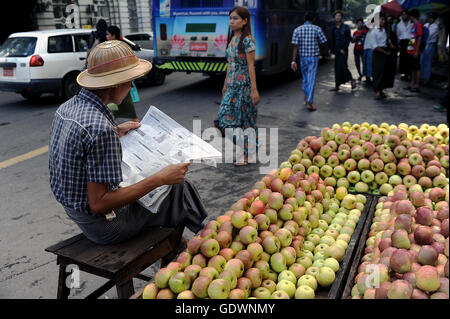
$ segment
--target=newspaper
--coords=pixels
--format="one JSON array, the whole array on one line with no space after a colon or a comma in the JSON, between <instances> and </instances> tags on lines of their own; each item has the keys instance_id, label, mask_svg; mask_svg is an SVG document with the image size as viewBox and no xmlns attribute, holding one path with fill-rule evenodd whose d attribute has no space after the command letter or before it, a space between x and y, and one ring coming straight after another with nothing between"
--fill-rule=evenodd
<instances>
[{"instance_id":1,"label":"newspaper","mask_svg":"<svg viewBox=\"0 0 450 319\"><path fill-rule=\"evenodd\" d=\"M221 160L222 156L221 152L217 150L209 144L179 124L154 106L151 106L141 122L141 126L138 129L131 131L120 139L123 153L122 162L122 167L123 181L120 186L124 187L137 183L145 178L154 174L170 164L177 164L187 162L201 162L216 167L217 160ZM155 189L138 200L141 204L153 213L157 213L159 206L169 193L171 189L171 185L165 185Z\"/></svg>"}]
</instances>

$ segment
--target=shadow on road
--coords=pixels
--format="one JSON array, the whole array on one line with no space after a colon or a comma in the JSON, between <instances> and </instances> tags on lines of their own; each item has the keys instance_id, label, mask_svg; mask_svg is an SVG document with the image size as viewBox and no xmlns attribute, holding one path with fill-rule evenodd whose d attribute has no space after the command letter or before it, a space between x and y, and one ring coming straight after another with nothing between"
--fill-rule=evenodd
<instances>
[{"instance_id":1,"label":"shadow on road","mask_svg":"<svg viewBox=\"0 0 450 319\"><path fill-rule=\"evenodd\" d=\"M6 109L11 108L25 110L31 110L51 108L58 106L64 102L64 99L58 96L49 94L50 95L45 95L35 100L29 100L23 97L18 94L17 97L13 100L8 101L8 100L2 102L2 107Z\"/></svg>"}]
</instances>

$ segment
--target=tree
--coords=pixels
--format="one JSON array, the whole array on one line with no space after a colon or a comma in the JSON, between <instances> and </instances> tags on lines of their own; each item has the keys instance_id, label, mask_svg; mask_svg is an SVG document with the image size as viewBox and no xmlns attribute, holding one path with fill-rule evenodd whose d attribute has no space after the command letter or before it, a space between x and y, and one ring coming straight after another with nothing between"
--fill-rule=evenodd
<instances>
[{"instance_id":1,"label":"tree","mask_svg":"<svg viewBox=\"0 0 450 319\"><path fill-rule=\"evenodd\" d=\"M383 3L385 1L381 0L345 0L344 3L343 8L346 18L346 19L350 19L355 20L359 18L363 18L367 17L370 13L366 12L366 9L368 5L372 4L379 5Z\"/></svg>"}]
</instances>

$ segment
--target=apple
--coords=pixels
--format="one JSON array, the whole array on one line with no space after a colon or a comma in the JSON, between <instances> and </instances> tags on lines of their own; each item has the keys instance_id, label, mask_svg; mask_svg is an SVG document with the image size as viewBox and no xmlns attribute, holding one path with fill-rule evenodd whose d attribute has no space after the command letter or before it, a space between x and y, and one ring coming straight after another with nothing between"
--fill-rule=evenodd
<instances>
[{"instance_id":1,"label":"apple","mask_svg":"<svg viewBox=\"0 0 450 319\"><path fill-rule=\"evenodd\" d=\"M386 163L383 169L384 172L389 176L390 176L394 175L397 171L397 167L395 163Z\"/></svg>"},{"instance_id":2,"label":"apple","mask_svg":"<svg viewBox=\"0 0 450 319\"><path fill-rule=\"evenodd\" d=\"M349 195L345 195L341 203L342 207L343 207L349 210L354 209L356 206L356 202L357 204L356 198L354 195L348 194Z\"/></svg>"},{"instance_id":3,"label":"apple","mask_svg":"<svg viewBox=\"0 0 450 319\"><path fill-rule=\"evenodd\" d=\"M239 277L237 281L237 289L244 291L245 295L245 299L247 299L250 295L252 283L251 282L247 277Z\"/></svg>"},{"instance_id":4,"label":"apple","mask_svg":"<svg viewBox=\"0 0 450 319\"><path fill-rule=\"evenodd\" d=\"M417 244L422 245L428 245L432 244L433 238L433 230L429 227L420 225L415 229L414 234L414 239Z\"/></svg>"},{"instance_id":5,"label":"apple","mask_svg":"<svg viewBox=\"0 0 450 319\"><path fill-rule=\"evenodd\" d=\"M407 155L407 151L406 147L402 145L399 145L395 147L393 152L394 152L395 157L399 159L403 158Z\"/></svg>"},{"instance_id":6,"label":"apple","mask_svg":"<svg viewBox=\"0 0 450 319\"><path fill-rule=\"evenodd\" d=\"M226 280L222 279L214 279L209 285L207 291L208 292L208 296L212 299L227 299L228 296L230 292L230 286L228 282Z\"/></svg>"},{"instance_id":7,"label":"apple","mask_svg":"<svg viewBox=\"0 0 450 319\"><path fill-rule=\"evenodd\" d=\"M239 278L243 275L244 271L244 264L240 259L234 258L230 260L225 264L224 272L225 270L229 270L233 271L237 278Z\"/></svg>"},{"instance_id":8,"label":"apple","mask_svg":"<svg viewBox=\"0 0 450 319\"><path fill-rule=\"evenodd\" d=\"M283 205L284 201L283 195L281 193L277 192L273 192L273 193L269 195L269 199L268 203L269 207L275 210L279 210Z\"/></svg>"},{"instance_id":9,"label":"apple","mask_svg":"<svg viewBox=\"0 0 450 319\"><path fill-rule=\"evenodd\" d=\"M315 294L314 290L310 287L306 285L303 285L298 287L295 293L295 299L315 299Z\"/></svg>"},{"instance_id":10,"label":"apple","mask_svg":"<svg viewBox=\"0 0 450 319\"><path fill-rule=\"evenodd\" d=\"M177 295L177 299L195 299L195 295L190 290L186 290L182 292Z\"/></svg>"},{"instance_id":11,"label":"apple","mask_svg":"<svg viewBox=\"0 0 450 319\"><path fill-rule=\"evenodd\" d=\"M232 242L232 235L228 232L224 231L220 231L215 238L219 244L219 245L221 249L225 248L229 248Z\"/></svg>"},{"instance_id":12,"label":"apple","mask_svg":"<svg viewBox=\"0 0 450 319\"><path fill-rule=\"evenodd\" d=\"M369 190L369 185L367 183L361 182L357 182L355 186L355 190L360 193L367 193Z\"/></svg>"},{"instance_id":13,"label":"apple","mask_svg":"<svg viewBox=\"0 0 450 319\"><path fill-rule=\"evenodd\" d=\"M425 265L420 268L420 269L416 271L416 284L418 288L424 291L429 292L437 291L439 289L440 285L439 273L435 267L429 265Z\"/></svg>"},{"instance_id":14,"label":"apple","mask_svg":"<svg viewBox=\"0 0 450 319\"><path fill-rule=\"evenodd\" d=\"M316 277L318 284L323 287L329 287L334 282L335 278L335 272L330 268L326 266L322 266L324 267L321 267L317 276Z\"/></svg>"},{"instance_id":15,"label":"apple","mask_svg":"<svg viewBox=\"0 0 450 319\"><path fill-rule=\"evenodd\" d=\"M309 287L311 288L315 291L317 290L318 286L316 278L310 275L304 275L298 279L297 283L297 287L304 286L304 285Z\"/></svg>"},{"instance_id":16,"label":"apple","mask_svg":"<svg viewBox=\"0 0 450 319\"><path fill-rule=\"evenodd\" d=\"M334 244L326 249L325 254L326 258L328 258L330 257L335 259L340 262L343 260L345 254L345 250L341 247L337 245Z\"/></svg>"},{"instance_id":17,"label":"apple","mask_svg":"<svg viewBox=\"0 0 450 319\"><path fill-rule=\"evenodd\" d=\"M163 288L167 288L169 283L169 281L173 274L173 271L167 268L160 268L155 275L155 282L158 288L162 289Z\"/></svg>"},{"instance_id":18,"label":"apple","mask_svg":"<svg viewBox=\"0 0 450 319\"><path fill-rule=\"evenodd\" d=\"M189 289L190 287L190 281L188 276L183 272L176 272L169 280L169 286L172 291L176 294L181 293L181 292Z\"/></svg>"},{"instance_id":19,"label":"apple","mask_svg":"<svg viewBox=\"0 0 450 319\"><path fill-rule=\"evenodd\" d=\"M203 268L198 265L193 264L188 266L184 269L184 272L191 282L192 282L197 278L199 274L202 269Z\"/></svg>"},{"instance_id":20,"label":"apple","mask_svg":"<svg viewBox=\"0 0 450 319\"><path fill-rule=\"evenodd\" d=\"M292 235L290 231L284 228L280 228L282 229L277 230L274 235L278 238L280 243L281 247L286 247L291 245L292 241Z\"/></svg>"},{"instance_id":21,"label":"apple","mask_svg":"<svg viewBox=\"0 0 450 319\"><path fill-rule=\"evenodd\" d=\"M242 210L238 210L233 213L231 217L231 221L234 227L238 229L239 229L247 225L248 224L249 216L247 212Z\"/></svg>"},{"instance_id":22,"label":"apple","mask_svg":"<svg viewBox=\"0 0 450 319\"><path fill-rule=\"evenodd\" d=\"M340 267L339 268L339 263L336 259L332 258L326 258L324 262L324 266L325 266L331 269L335 272L337 272L338 271Z\"/></svg>"},{"instance_id":23,"label":"apple","mask_svg":"<svg viewBox=\"0 0 450 319\"><path fill-rule=\"evenodd\" d=\"M157 293L158 295L159 290L158 286L154 283L150 283L145 286L142 296L142 299L156 299Z\"/></svg>"},{"instance_id":24,"label":"apple","mask_svg":"<svg viewBox=\"0 0 450 319\"><path fill-rule=\"evenodd\" d=\"M244 291L241 289L239 289L235 288L237 289L232 289L229 294L228 299L246 299L246 295Z\"/></svg>"},{"instance_id":25,"label":"apple","mask_svg":"<svg viewBox=\"0 0 450 319\"><path fill-rule=\"evenodd\" d=\"M390 266L395 272L403 274L409 272L411 269L411 258L407 250L403 249L397 249L392 255L390 262Z\"/></svg>"},{"instance_id":26,"label":"apple","mask_svg":"<svg viewBox=\"0 0 450 319\"><path fill-rule=\"evenodd\" d=\"M201 243L202 245L203 239L199 236L194 236L190 238L187 244L187 246L188 252L194 255L198 253L200 249Z\"/></svg>"},{"instance_id":27,"label":"apple","mask_svg":"<svg viewBox=\"0 0 450 319\"><path fill-rule=\"evenodd\" d=\"M284 291L282 290L277 290L273 292L271 296L271 299L290 299L289 295Z\"/></svg>"},{"instance_id":28,"label":"apple","mask_svg":"<svg viewBox=\"0 0 450 319\"><path fill-rule=\"evenodd\" d=\"M244 268L247 269L252 268L254 261L252 253L247 250L242 250L238 252L235 257L236 259L240 259L243 263L244 264Z\"/></svg>"},{"instance_id":29,"label":"apple","mask_svg":"<svg viewBox=\"0 0 450 319\"><path fill-rule=\"evenodd\" d=\"M171 288L163 288L165 289L160 289L156 297L156 299L175 299L176 297L176 295L169 289Z\"/></svg>"},{"instance_id":30,"label":"apple","mask_svg":"<svg viewBox=\"0 0 450 319\"><path fill-rule=\"evenodd\" d=\"M257 299L271 299L271 295L270 291L266 288L262 287L257 287L253 292L252 296Z\"/></svg>"},{"instance_id":31,"label":"apple","mask_svg":"<svg viewBox=\"0 0 450 319\"><path fill-rule=\"evenodd\" d=\"M252 284L252 288L257 288L261 285L262 281L262 275L261 271L257 268L248 268L245 273L245 277L249 278Z\"/></svg>"},{"instance_id":32,"label":"apple","mask_svg":"<svg viewBox=\"0 0 450 319\"><path fill-rule=\"evenodd\" d=\"M421 246L417 259L418 263L422 265L428 265L435 266L438 259L439 253L433 246L429 245L423 245L425 246Z\"/></svg>"},{"instance_id":33,"label":"apple","mask_svg":"<svg viewBox=\"0 0 450 319\"><path fill-rule=\"evenodd\" d=\"M286 260L283 254L276 252L278 253L274 253L270 258L270 262L271 268L275 271L279 273L287 269L286 264Z\"/></svg>"},{"instance_id":34,"label":"apple","mask_svg":"<svg viewBox=\"0 0 450 319\"><path fill-rule=\"evenodd\" d=\"M274 236L273 236L265 238L262 242L262 245L264 249L267 253L272 255L280 250L281 244L279 238Z\"/></svg>"},{"instance_id":35,"label":"apple","mask_svg":"<svg viewBox=\"0 0 450 319\"><path fill-rule=\"evenodd\" d=\"M201 253L206 257L212 257L216 255L217 255L220 250L220 246L217 240L215 239L209 238L211 239L204 240L201 245Z\"/></svg>"},{"instance_id":36,"label":"apple","mask_svg":"<svg viewBox=\"0 0 450 319\"><path fill-rule=\"evenodd\" d=\"M286 292L289 297L289 298L293 298L295 294L296 290L296 288L295 284L290 281L286 280L282 280L277 283L276 290L280 290Z\"/></svg>"}]
</instances>

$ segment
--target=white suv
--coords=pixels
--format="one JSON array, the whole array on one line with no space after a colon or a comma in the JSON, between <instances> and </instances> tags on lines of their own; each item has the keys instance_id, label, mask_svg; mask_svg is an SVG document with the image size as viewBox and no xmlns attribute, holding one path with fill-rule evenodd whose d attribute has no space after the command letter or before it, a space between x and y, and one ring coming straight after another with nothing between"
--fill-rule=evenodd
<instances>
[{"instance_id":1,"label":"white suv","mask_svg":"<svg viewBox=\"0 0 450 319\"><path fill-rule=\"evenodd\" d=\"M33 100L38 99L42 93L52 93L60 95L67 99L78 93L80 88L76 82L77 75L84 69L89 39L92 30L86 29L61 29L14 33L13 32L0 48L0 91L10 91L19 93L26 98ZM164 82L165 75L162 70L155 68L143 80L147 84L160 84ZM153 51L141 49L132 42L125 39L136 52L137 57L149 60L153 59Z\"/></svg>"}]
</instances>

